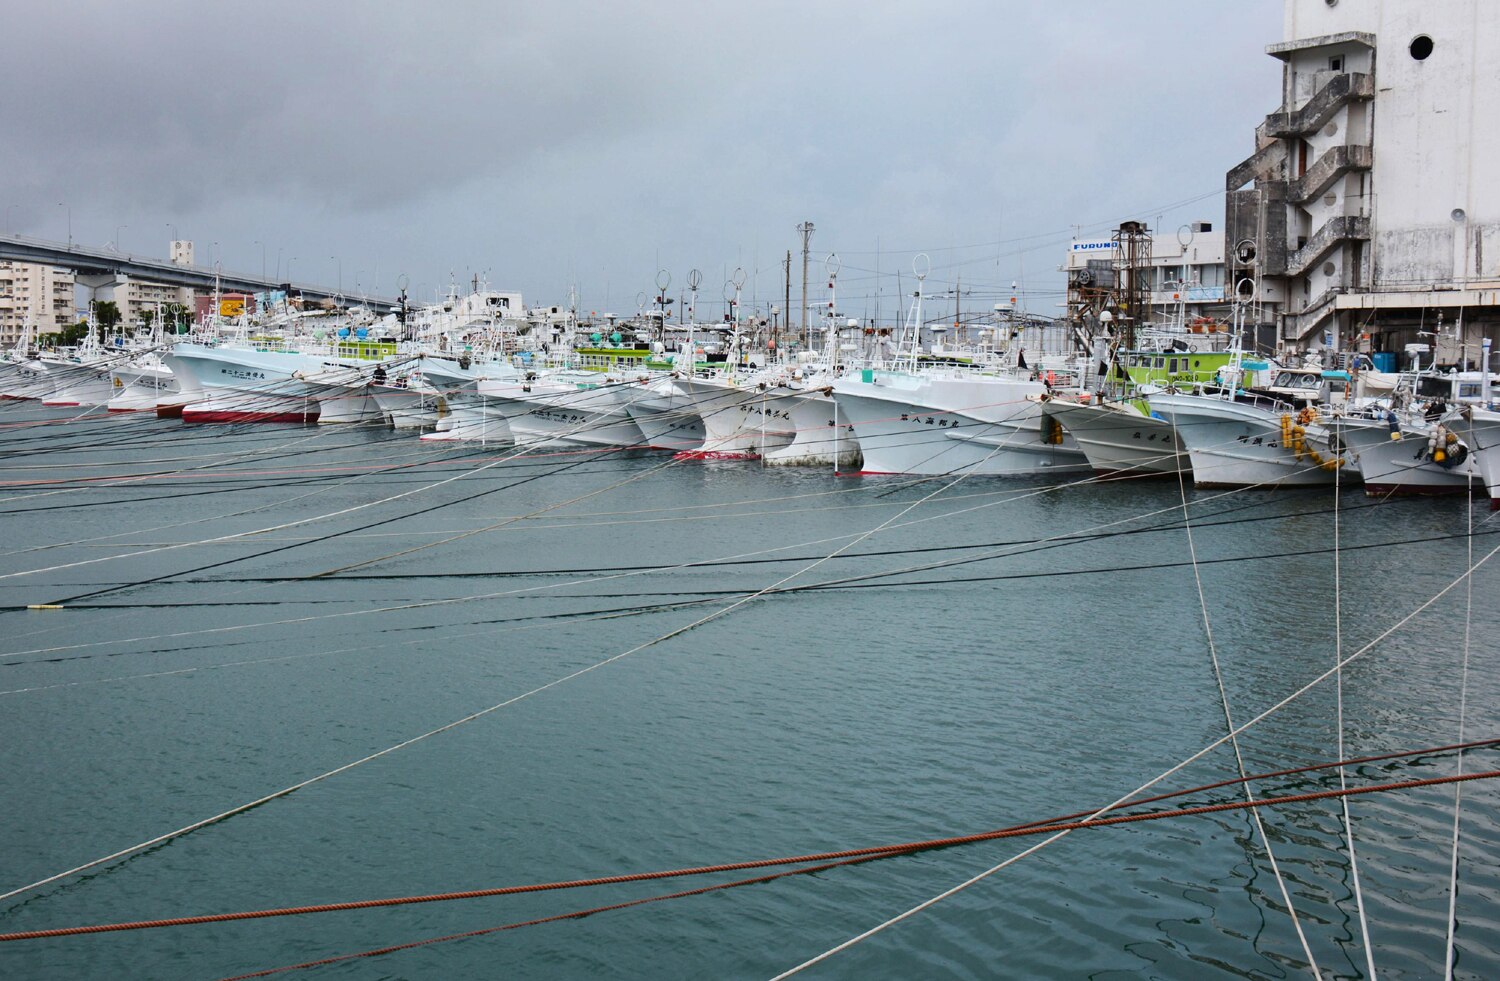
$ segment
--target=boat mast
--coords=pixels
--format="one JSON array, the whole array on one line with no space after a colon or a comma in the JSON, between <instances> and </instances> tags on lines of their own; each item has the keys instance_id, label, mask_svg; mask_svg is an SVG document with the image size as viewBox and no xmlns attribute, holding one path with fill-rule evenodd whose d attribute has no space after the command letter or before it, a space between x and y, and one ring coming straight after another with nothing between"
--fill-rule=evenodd
<instances>
[{"instance_id":1,"label":"boat mast","mask_svg":"<svg viewBox=\"0 0 1500 981\"><path fill-rule=\"evenodd\" d=\"M824 262L828 275L829 296L825 321L826 365L830 370L837 360L837 343L838 331L836 326L838 317L836 301L836 280L841 267L841 261L836 253L830 253Z\"/></svg>"},{"instance_id":2,"label":"boat mast","mask_svg":"<svg viewBox=\"0 0 1500 981\"><path fill-rule=\"evenodd\" d=\"M913 260L913 270L917 280L917 288L913 294L914 300L904 327L897 352L898 362L904 359L910 371L915 371L919 363L920 340L920 329L922 321L923 283L931 268L930 257L925 253L919 253Z\"/></svg>"}]
</instances>

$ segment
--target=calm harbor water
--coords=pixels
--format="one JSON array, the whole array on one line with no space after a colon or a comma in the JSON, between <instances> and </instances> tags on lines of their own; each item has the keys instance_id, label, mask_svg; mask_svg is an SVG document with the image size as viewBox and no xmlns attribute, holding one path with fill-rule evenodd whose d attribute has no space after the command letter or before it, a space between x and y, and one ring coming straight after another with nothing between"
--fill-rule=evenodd
<instances>
[{"instance_id":1,"label":"calm harbor water","mask_svg":"<svg viewBox=\"0 0 1500 981\"><path fill-rule=\"evenodd\" d=\"M432 444L380 429L208 426L1 408L0 799L5 800L2 893L239 806L497 705L495 710L222 822L0 902L0 932L476 889L755 859L978 832L1106 804L1217 740L1226 730L1176 484L839 478L826 471L545 452L514 460L505 448ZM1264 849L1243 811L1077 832L803 973L808 978L1270 978L1310 976ZM1371 501L1354 491L1197 492L1186 490L1211 633L1237 723L1269 708L1409 616L1499 543L1500 519L1462 499ZM1032 839L946 849L444 943L283 975L337 978L770 978L1019 853ZM519 896L0 944L0 977L219 978L747 878L741 873ZM1498 561L1438 599L1347 667L1344 680L1345 752L1350 757L1458 743L1465 639L1469 647L1466 738L1500 737ZM1350 800L1374 961L1383 979L1442 976L1455 789L1443 786ZM1323 800L1271 808L1263 817L1297 914L1325 977L1367 976L1339 802ZM1457 915L1458 977L1500 978L1500 786L1464 784ZM1335 689L1329 681L1245 733L1240 744L1252 773L1336 759ZM1456 772L1451 754L1351 767L1352 784L1409 780ZM1235 773L1227 746L1166 780L1162 791L1207 784ZM674 638L653 641L797 573L785 586L843 581L841 586L760 597ZM1262 795L1336 788L1331 772L1266 782ZM1500 751L1476 750L1464 769L1500 769ZM1193 795L1190 805L1239 799L1225 788ZM1335 500L1342 546L1335 587Z\"/></svg>"}]
</instances>

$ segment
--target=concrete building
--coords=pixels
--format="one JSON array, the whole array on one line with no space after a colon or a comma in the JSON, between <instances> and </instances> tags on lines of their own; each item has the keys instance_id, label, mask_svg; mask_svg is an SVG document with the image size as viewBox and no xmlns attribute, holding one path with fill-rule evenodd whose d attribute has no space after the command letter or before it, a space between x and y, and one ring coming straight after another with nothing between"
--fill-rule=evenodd
<instances>
[{"instance_id":1,"label":"concrete building","mask_svg":"<svg viewBox=\"0 0 1500 981\"><path fill-rule=\"evenodd\" d=\"M76 309L74 276L71 271L50 266L30 263L0 262L0 346L10 346L16 343L28 316L35 322L38 334L58 331L79 319Z\"/></svg>"},{"instance_id":2,"label":"concrete building","mask_svg":"<svg viewBox=\"0 0 1500 981\"><path fill-rule=\"evenodd\" d=\"M1258 318L1284 347L1405 353L1408 345L1430 345L1422 361L1452 364L1476 358L1482 336L1500 336L1500 131L1494 124L1500 116L1500 23L1491 0L1285 0L1284 40L1266 49L1284 64L1280 106L1257 127L1255 152L1226 175L1230 289L1255 302Z\"/></svg>"},{"instance_id":3,"label":"concrete building","mask_svg":"<svg viewBox=\"0 0 1500 981\"><path fill-rule=\"evenodd\" d=\"M1225 235L1210 222L1200 221L1183 226L1174 233L1148 235L1147 243L1134 262L1146 311L1139 322L1160 324L1198 318L1228 320L1231 312L1225 289ZM1117 236L1072 241L1062 271L1067 272L1070 319L1083 320L1107 306L1116 312L1128 289L1130 264Z\"/></svg>"},{"instance_id":4,"label":"concrete building","mask_svg":"<svg viewBox=\"0 0 1500 981\"><path fill-rule=\"evenodd\" d=\"M154 311L158 305L165 307L171 304L181 304L189 310L193 310L195 293L191 288L173 286L122 276L118 276L113 287L112 298L120 312L123 324L132 325L143 319L144 313L148 310Z\"/></svg>"},{"instance_id":5,"label":"concrete building","mask_svg":"<svg viewBox=\"0 0 1500 981\"><path fill-rule=\"evenodd\" d=\"M136 279L121 275L114 278L111 298L116 304L121 314L123 324L132 325L143 320L145 312L178 303L190 311L194 310L196 293L191 288L168 285L142 279ZM169 249L170 259L175 265L193 266L194 248L192 241L172 240Z\"/></svg>"}]
</instances>

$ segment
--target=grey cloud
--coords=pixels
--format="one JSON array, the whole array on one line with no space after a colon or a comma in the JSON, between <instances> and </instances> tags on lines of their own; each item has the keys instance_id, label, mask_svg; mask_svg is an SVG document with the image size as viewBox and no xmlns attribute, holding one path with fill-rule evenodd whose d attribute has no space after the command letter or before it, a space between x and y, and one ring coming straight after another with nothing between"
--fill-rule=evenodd
<instances>
[{"instance_id":1,"label":"grey cloud","mask_svg":"<svg viewBox=\"0 0 1500 981\"><path fill-rule=\"evenodd\" d=\"M1174 0L1148 5L933 2L558 4L216 4L145 0L32 5L9 18L8 62L24 97L0 102L0 205L33 230L59 236L58 201L71 205L81 236L108 237L117 223L137 224L141 241L172 219L222 243L229 262L258 266L257 239L293 255L307 275L330 276L328 255L348 256L347 266L411 270L444 282L452 266L495 269L495 278L554 300L569 279L649 281L655 263L712 268L758 253L768 271L802 217L819 221L818 245L870 248L876 235L918 245L1053 229L1183 197L1183 188L1213 187L1249 147L1253 123L1275 97L1275 66L1260 51L1280 31L1278 0L1229 7Z\"/></svg>"}]
</instances>

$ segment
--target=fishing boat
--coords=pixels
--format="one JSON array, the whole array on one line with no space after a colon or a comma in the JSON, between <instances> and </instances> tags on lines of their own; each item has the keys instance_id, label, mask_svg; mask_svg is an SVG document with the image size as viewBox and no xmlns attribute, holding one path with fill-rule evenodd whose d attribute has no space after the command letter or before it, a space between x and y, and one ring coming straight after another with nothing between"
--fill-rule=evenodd
<instances>
[{"instance_id":1,"label":"fishing boat","mask_svg":"<svg viewBox=\"0 0 1500 981\"><path fill-rule=\"evenodd\" d=\"M5 365L5 370L0 375L0 398L7 400L26 401L39 399L51 392L53 383L48 379L46 366L37 358L22 358Z\"/></svg>"},{"instance_id":2,"label":"fishing boat","mask_svg":"<svg viewBox=\"0 0 1500 981\"><path fill-rule=\"evenodd\" d=\"M314 390L298 384L296 376L302 371L316 371L322 367L321 359L291 351L211 346L179 342L163 359L180 380L182 395L192 393L198 397L182 405L180 412L183 422L208 423L237 422L316 423L321 407Z\"/></svg>"},{"instance_id":3,"label":"fishing boat","mask_svg":"<svg viewBox=\"0 0 1500 981\"><path fill-rule=\"evenodd\" d=\"M41 405L49 407L94 407L107 405L114 392L111 374L111 362L107 359L82 355L65 356L44 354L39 360L45 369L46 391L41 397Z\"/></svg>"},{"instance_id":4,"label":"fishing boat","mask_svg":"<svg viewBox=\"0 0 1500 981\"><path fill-rule=\"evenodd\" d=\"M1348 463L1344 454L1326 455L1306 440L1306 427L1320 418L1308 404L1231 387L1197 393L1159 392L1147 396L1152 411L1167 420L1189 453L1195 487L1294 487L1333 484L1338 478L1335 472Z\"/></svg>"},{"instance_id":5,"label":"fishing boat","mask_svg":"<svg viewBox=\"0 0 1500 981\"><path fill-rule=\"evenodd\" d=\"M792 438L791 442L768 450L763 458L766 465L799 466L833 466L839 469L859 469L863 464L858 437L851 422L839 419L838 404L833 397L832 378L816 378L810 379L796 379L777 387L774 396L785 401Z\"/></svg>"},{"instance_id":6,"label":"fishing boat","mask_svg":"<svg viewBox=\"0 0 1500 981\"><path fill-rule=\"evenodd\" d=\"M768 453L792 444L795 434L790 410L791 394L777 391L765 379L745 376L732 372L716 372L674 377L672 382L678 393L689 402L702 422L704 435L700 448L681 451L679 455L685 459L742 461L759 460Z\"/></svg>"},{"instance_id":7,"label":"fishing boat","mask_svg":"<svg viewBox=\"0 0 1500 981\"><path fill-rule=\"evenodd\" d=\"M320 369L299 372L293 375L318 403L318 424L352 424L384 422L385 416L369 389L373 368L341 364L325 364Z\"/></svg>"},{"instance_id":8,"label":"fishing boat","mask_svg":"<svg viewBox=\"0 0 1500 981\"><path fill-rule=\"evenodd\" d=\"M1020 475L1039 473L1083 473L1091 469L1086 457L1060 424L1043 420L1042 399L1049 391L1047 383L1020 372L990 373L948 367L911 371L865 369L857 376L837 379L832 386L840 417L853 426L863 459L862 474L960 474Z\"/></svg>"},{"instance_id":9,"label":"fishing boat","mask_svg":"<svg viewBox=\"0 0 1500 981\"><path fill-rule=\"evenodd\" d=\"M513 443L515 438L502 408L477 392L479 381L489 379L512 380L523 376L523 372L507 360L475 360L466 354L457 358L427 357L421 360L421 384L434 391L434 430L420 436L423 441L475 441L483 443Z\"/></svg>"},{"instance_id":10,"label":"fishing boat","mask_svg":"<svg viewBox=\"0 0 1500 981\"><path fill-rule=\"evenodd\" d=\"M799 355L798 363L789 370L782 369L776 379L775 394L785 397L792 438L790 443L770 449L763 458L766 465L799 466L832 466L837 470L862 468L863 461L854 427L846 420L840 420L838 406L833 397L833 381L847 372L840 360L843 353L839 338L839 327L856 332L860 329L859 320L843 320L837 311L836 284L841 265L835 255L827 260L829 294L824 322L824 350L819 358L807 351Z\"/></svg>"},{"instance_id":11,"label":"fishing boat","mask_svg":"<svg viewBox=\"0 0 1500 981\"><path fill-rule=\"evenodd\" d=\"M428 428L436 425L440 418L438 405L439 393L423 376L422 367L424 359L420 358L390 366L380 365L373 370L368 387L368 391L387 423L395 429Z\"/></svg>"},{"instance_id":12,"label":"fishing boat","mask_svg":"<svg viewBox=\"0 0 1500 981\"><path fill-rule=\"evenodd\" d=\"M520 378L482 380L476 385L478 397L486 400L504 417L517 443L526 446L639 448L646 445L643 435L618 395L635 391L635 382L587 370L567 369L548 373L528 372Z\"/></svg>"},{"instance_id":13,"label":"fishing boat","mask_svg":"<svg viewBox=\"0 0 1500 981\"><path fill-rule=\"evenodd\" d=\"M36 323L28 314L15 344L0 357L0 400L30 400L39 398L48 391L46 369L36 357Z\"/></svg>"},{"instance_id":14,"label":"fishing boat","mask_svg":"<svg viewBox=\"0 0 1500 981\"><path fill-rule=\"evenodd\" d=\"M1310 426L1308 440L1323 444L1336 441L1332 448L1346 455L1361 476L1367 496L1464 494L1479 477L1476 455L1451 419L1430 420L1388 410L1381 416L1338 416L1325 419L1316 435Z\"/></svg>"},{"instance_id":15,"label":"fishing boat","mask_svg":"<svg viewBox=\"0 0 1500 981\"><path fill-rule=\"evenodd\" d=\"M163 398L169 398L179 392L177 378L157 353L149 353L115 366L110 370L113 392L107 404L108 412L156 411Z\"/></svg>"},{"instance_id":16,"label":"fishing boat","mask_svg":"<svg viewBox=\"0 0 1500 981\"><path fill-rule=\"evenodd\" d=\"M1491 510L1500 510L1500 411L1487 405L1474 405L1462 410L1465 416L1467 434L1477 455L1476 468L1489 496Z\"/></svg>"},{"instance_id":17,"label":"fishing boat","mask_svg":"<svg viewBox=\"0 0 1500 981\"><path fill-rule=\"evenodd\" d=\"M1073 397L1046 396L1042 409L1044 417L1060 423L1075 441L1096 475L1118 477L1173 476L1190 471L1190 459L1171 423L1151 413L1143 398L1110 401L1101 396L1081 393Z\"/></svg>"},{"instance_id":18,"label":"fishing boat","mask_svg":"<svg viewBox=\"0 0 1500 981\"><path fill-rule=\"evenodd\" d=\"M679 389L670 374L658 374L648 378L625 404L625 408L641 432L643 445L650 448L682 452L700 451L707 435L695 398Z\"/></svg>"},{"instance_id":19,"label":"fishing boat","mask_svg":"<svg viewBox=\"0 0 1500 981\"><path fill-rule=\"evenodd\" d=\"M1194 350L1179 338L1162 334L1158 346L1117 355L1095 393L1050 394L1043 407L1044 415L1060 422L1077 442L1096 474L1115 476L1175 476L1190 469L1190 458L1170 422L1153 413L1143 394L1168 390L1191 390L1217 380L1235 356L1228 350Z\"/></svg>"}]
</instances>

